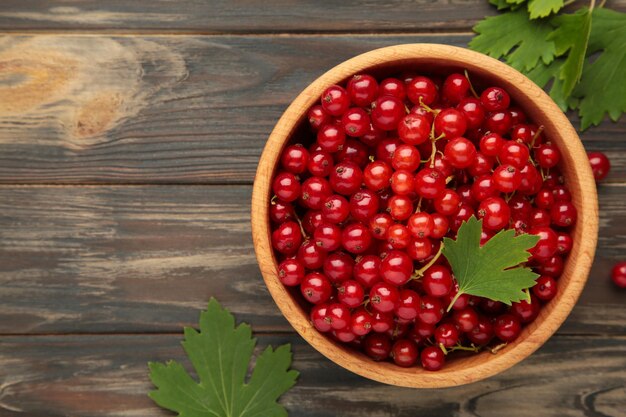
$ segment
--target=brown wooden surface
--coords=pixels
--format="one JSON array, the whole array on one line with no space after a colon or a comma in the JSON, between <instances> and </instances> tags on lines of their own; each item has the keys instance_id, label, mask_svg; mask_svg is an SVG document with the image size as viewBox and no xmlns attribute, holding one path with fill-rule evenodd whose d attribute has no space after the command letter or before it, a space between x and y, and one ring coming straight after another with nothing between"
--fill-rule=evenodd
<instances>
[{"instance_id":1,"label":"brown wooden surface","mask_svg":"<svg viewBox=\"0 0 626 417\"><path fill-rule=\"evenodd\" d=\"M260 153L272 128L288 104L313 80L330 68L353 56L375 48L402 43L430 42L464 46L470 35L410 35L367 35L262 37L254 36L88 36L64 35L6 36L0 39L0 63L4 82L0 82L0 183L252 183ZM583 133L581 139L595 149L605 151L614 165L610 181L626 182L626 157L618 139L626 130L626 119L617 123L607 123ZM578 118L570 115L576 125Z\"/></svg>"},{"instance_id":2,"label":"brown wooden surface","mask_svg":"<svg viewBox=\"0 0 626 417\"><path fill-rule=\"evenodd\" d=\"M193 324L211 295L256 329L261 344L294 343L294 366L303 373L297 386L282 399L293 416L587 416L625 416L626 293L616 291L608 280L609 268L626 254L626 121L604 124L580 135L588 149L606 151L614 166L607 184L600 187L600 232L598 252L589 281L574 312L555 336L536 354L497 377L461 388L420 392L381 385L350 374L319 355L294 334L265 290L252 250L249 222L250 186L262 147L280 114L307 84L335 64L366 50L397 43L434 42L463 46L470 38L469 28L483 15L496 13L481 0L453 1L332 2L314 1L79 1L4 0L0 8L0 66L0 266L0 416L138 416L173 415L154 406L148 397L147 360L184 359L179 344L183 325ZM608 1L609 6L625 11L624 0Z\"/></svg>"}]
</instances>

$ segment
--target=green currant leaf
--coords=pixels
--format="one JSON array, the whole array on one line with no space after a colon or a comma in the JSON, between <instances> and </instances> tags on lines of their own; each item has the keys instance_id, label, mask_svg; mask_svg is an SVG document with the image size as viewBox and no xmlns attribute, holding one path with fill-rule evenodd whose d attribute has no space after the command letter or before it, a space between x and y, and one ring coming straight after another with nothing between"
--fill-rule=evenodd
<instances>
[{"instance_id":1,"label":"green currant leaf","mask_svg":"<svg viewBox=\"0 0 626 417\"><path fill-rule=\"evenodd\" d=\"M487 18L479 22L473 29L479 34L468 43L470 48L497 58L506 57L506 61L515 68L522 71L527 71L535 67L540 59L547 65L551 63L556 53L554 42L546 38L552 30L549 22L541 20L529 20L528 14L525 10L521 9L513 12L509 12Z\"/></svg>"},{"instance_id":2,"label":"green currant leaf","mask_svg":"<svg viewBox=\"0 0 626 417\"><path fill-rule=\"evenodd\" d=\"M491 238L481 248L480 243L482 227L482 221L472 217L458 229L456 240L449 238L442 239L444 246L442 252L450 264L459 286L459 290L457 295L450 305L452 306L460 294L468 294L487 298L510 305L521 300L526 299L527 295L523 290L533 286L538 275L529 268L519 265L528 260L530 255L527 250L532 248L539 240L538 236L527 234L515 236L515 231L511 229L501 231Z\"/></svg>"},{"instance_id":3,"label":"green currant leaf","mask_svg":"<svg viewBox=\"0 0 626 417\"><path fill-rule=\"evenodd\" d=\"M527 0L506 0L507 3L513 5L519 5L525 2Z\"/></svg>"},{"instance_id":4,"label":"green currant leaf","mask_svg":"<svg viewBox=\"0 0 626 417\"><path fill-rule=\"evenodd\" d=\"M530 0L528 4L528 10L530 15L530 19L534 19L546 17L553 13L557 13L564 5L564 0Z\"/></svg>"},{"instance_id":5,"label":"green currant leaf","mask_svg":"<svg viewBox=\"0 0 626 417\"><path fill-rule=\"evenodd\" d=\"M568 53L567 57L560 70L559 77L563 82L562 87L564 96L569 96L580 79L582 73L585 56L592 26L591 21L591 14L588 8L584 7L573 14L566 14L558 16L552 19L552 24L557 28L548 35L548 39L554 41L557 56L561 56Z\"/></svg>"},{"instance_id":6,"label":"green currant leaf","mask_svg":"<svg viewBox=\"0 0 626 417\"><path fill-rule=\"evenodd\" d=\"M559 76L562 67L565 60L561 58L557 58L550 65L546 65L541 62L534 68L526 74L529 78L542 88L544 88L552 81L549 90L549 94L558 106L564 111L576 108L577 102L578 100L572 97L568 98L563 95L563 83Z\"/></svg>"},{"instance_id":7,"label":"green currant leaf","mask_svg":"<svg viewBox=\"0 0 626 417\"><path fill-rule=\"evenodd\" d=\"M179 363L170 360L167 364L157 363L150 363L150 378L157 388L148 395L160 406L178 413L182 417L287 417L287 412L276 400L295 384L298 373L289 369L291 358L290 345L284 345L274 350L270 346L257 358L254 370L248 382L245 381L256 340L252 338L250 325L244 324L235 327L235 319L227 310L223 309L215 299L210 299L207 310L200 314L200 332L188 327L184 329L185 340L182 344L197 374L199 382L193 379Z\"/></svg>"},{"instance_id":8,"label":"green currant leaf","mask_svg":"<svg viewBox=\"0 0 626 417\"><path fill-rule=\"evenodd\" d=\"M626 14L603 8L593 9L592 18L593 22L587 50L588 58L584 65L581 80L573 92L573 96L581 99L578 107L581 120L581 129L584 130L592 125L598 125L608 113L612 121L617 121L626 109Z\"/></svg>"},{"instance_id":9,"label":"green currant leaf","mask_svg":"<svg viewBox=\"0 0 626 417\"><path fill-rule=\"evenodd\" d=\"M506 0L489 0L489 3L497 7L498 10L502 10L507 9L515 10L522 6L522 2L517 3L519 4L513 4L510 2Z\"/></svg>"}]
</instances>

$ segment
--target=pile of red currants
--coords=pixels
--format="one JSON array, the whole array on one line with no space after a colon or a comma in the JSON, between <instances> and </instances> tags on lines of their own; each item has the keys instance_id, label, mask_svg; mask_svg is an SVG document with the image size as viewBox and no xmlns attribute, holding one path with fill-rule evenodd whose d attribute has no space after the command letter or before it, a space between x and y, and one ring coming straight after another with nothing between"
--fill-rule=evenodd
<instances>
[{"instance_id":1,"label":"pile of red currants","mask_svg":"<svg viewBox=\"0 0 626 417\"><path fill-rule=\"evenodd\" d=\"M493 85L477 93L466 75L455 73L444 79L413 74L379 80L367 74L354 75L344 86L334 85L324 90L319 103L308 110L309 133L299 134L283 151L272 185L274 195L271 201L272 244L279 262L278 275L281 282L303 296L310 307L310 318L316 329L343 343L350 344L377 361L390 360L406 368L420 363L426 370L439 370L450 352L495 349L518 338L523 326L536 318L542 305L555 297L565 258L572 247L571 227L576 223L577 212L559 169L561 153L519 107L515 106L506 90ZM463 294L452 303L459 289L445 257L440 256L442 237L454 238L460 226L473 215L483 221L481 245L503 228L537 235L541 238L532 250L528 265L541 276L528 292L528 300L507 306L499 302Z\"/></svg>"}]
</instances>

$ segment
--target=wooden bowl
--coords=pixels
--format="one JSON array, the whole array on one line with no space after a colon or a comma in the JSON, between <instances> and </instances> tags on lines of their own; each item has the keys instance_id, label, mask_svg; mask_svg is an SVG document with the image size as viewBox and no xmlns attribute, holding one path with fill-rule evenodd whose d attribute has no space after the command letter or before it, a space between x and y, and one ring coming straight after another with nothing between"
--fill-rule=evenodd
<instances>
[{"instance_id":1,"label":"wooden bowl","mask_svg":"<svg viewBox=\"0 0 626 417\"><path fill-rule=\"evenodd\" d=\"M499 61L479 53L456 47L433 44L408 44L377 49L346 61L325 73L306 88L291 104L276 125L263 151L255 178L252 200L252 221L253 241L261 271L268 289L283 314L299 334L317 350L335 363L361 376L392 385L420 388L433 388L455 386L474 382L496 374L516 364L539 348L560 326L573 308L585 284L593 259L597 240L598 216L596 187L587 157L577 133L563 113L544 91L519 72ZM307 110L318 101L323 90L331 85L343 82L356 73L382 74L398 72L410 68L419 72L433 73L467 69L475 81L503 87L536 124L545 126L545 135L560 148L562 155L561 167L578 213L578 220L573 232L573 248L565 264L564 272L559 279L559 290L557 296L543 308L535 321L524 328L518 339L495 354L486 351L470 356L450 359L441 371L433 372L425 371L421 367L401 368L390 362L375 362L362 353L335 342L317 331L310 322L307 312L277 278L277 263L271 244L268 211L271 195L271 182L283 148L306 117Z\"/></svg>"}]
</instances>

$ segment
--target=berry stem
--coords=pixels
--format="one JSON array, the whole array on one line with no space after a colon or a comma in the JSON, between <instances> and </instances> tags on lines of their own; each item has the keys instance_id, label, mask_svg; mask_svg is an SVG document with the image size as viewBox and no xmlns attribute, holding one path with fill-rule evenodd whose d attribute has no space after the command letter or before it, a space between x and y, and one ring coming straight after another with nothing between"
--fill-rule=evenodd
<instances>
[{"instance_id":1,"label":"berry stem","mask_svg":"<svg viewBox=\"0 0 626 417\"><path fill-rule=\"evenodd\" d=\"M531 151L534 147L535 142L538 137L540 136L544 129L544 126L542 125L538 127L537 131L533 137L531 141L530 147Z\"/></svg>"},{"instance_id":2,"label":"berry stem","mask_svg":"<svg viewBox=\"0 0 626 417\"><path fill-rule=\"evenodd\" d=\"M435 114L433 115L437 115L439 112L439 110L432 109L432 108L427 105L423 102L423 99L420 95L419 102L420 106L429 112Z\"/></svg>"},{"instance_id":3,"label":"berry stem","mask_svg":"<svg viewBox=\"0 0 626 417\"><path fill-rule=\"evenodd\" d=\"M308 240L309 238L309 237L304 228L302 224L301 220L295 211L294 212L294 216L300 228L302 235L305 240Z\"/></svg>"},{"instance_id":4,"label":"berry stem","mask_svg":"<svg viewBox=\"0 0 626 417\"><path fill-rule=\"evenodd\" d=\"M506 347L508 343L505 342L495 346L492 348L488 348L491 353L494 354L498 353L501 350L505 347Z\"/></svg>"},{"instance_id":5,"label":"berry stem","mask_svg":"<svg viewBox=\"0 0 626 417\"><path fill-rule=\"evenodd\" d=\"M479 97L479 96L475 90L469 76L467 69L465 69L464 72L464 74L470 86L470 90L475 98L478 99Z\"/></svg>"},{"instance_id":6,"label":"berry stem","mask_svg":"<svg viewBox=\"0 0 626 417\"><path fill-rule=\"evenodd\" d=\"M482 347L475 346L472 342L471 346L464 346L459 343L458 344L452 347L447 349L448 352L452 352L457 350L464 351L471 351L476 353L480 351Z\"/></svg>"},{"instance_id":7,"label":"berry stem","mask_svg":"<svg viewBox=\"0 0 626 417\"><path fill-rule=\"evenodd\" d=\"M444 245L442 241L439 247L438 251L432 259L425 265L421 268L415 271L414 272L411 278L412 279L418 279L422 277L425 271L431 267L438 259L441 256Z\"/></svg>"},{"instance_id":8,"label":"berry stem","mask_svg":"<svg viewBox=\"0 0 626 417\"><path fill-rule=\"evenodd\" d=\"M421 210L421 206L423 198L421 195L416 206L416 208L415 213L419 213Z\"/></svg>"},{"instance_id":9,"label":"berry stem","mask_svg":"<svg viewBox=\"0 0 626 417\"><path fill-rule=\"evenodd\" d=\"M448 307L447 306L446 312L449 312L452 308L460 296L464 294L460 289L455 296L451 301Z\"/></svg>"}]
</instances>

